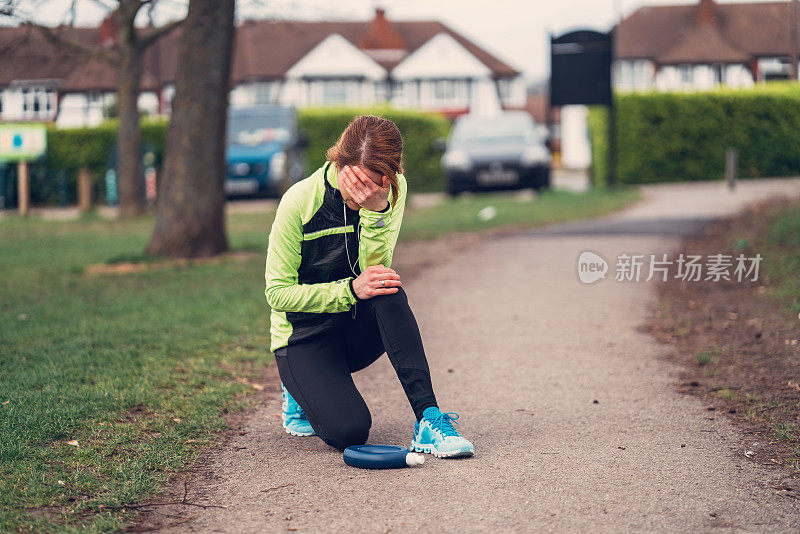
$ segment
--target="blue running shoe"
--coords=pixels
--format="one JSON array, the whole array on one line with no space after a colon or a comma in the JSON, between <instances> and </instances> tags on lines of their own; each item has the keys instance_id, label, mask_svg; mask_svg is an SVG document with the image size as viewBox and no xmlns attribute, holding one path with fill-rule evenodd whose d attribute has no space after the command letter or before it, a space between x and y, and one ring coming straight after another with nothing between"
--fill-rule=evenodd
<instances>
[{"instance_id":1,"label":"blue running shoe","mask_svg":"<svg viewBox=\"0 0 800 534\"><path fill-rule=\"evenodd\" d=\"M414 451L429 453L440 458L465 457L474 455L474 447L472 443L461 436L455 429L452 423L457 423L458 414L454 412L443 413L436 407L429 407L424 410L422 419L415 423L414 434L410 449Z\"/></svg>"},{"instance_id":2,"label":"blue running shoe","mask_svg":"<svg viewBox=\"0 0 800 534\"><path fill-rule=\"evenodd\" d=\"M315 433L308 420L303 409L299 405L281 382L282 394L282 418L283 426L287 433L297 436L313 436Z\"/></svg>"}]
</instances>

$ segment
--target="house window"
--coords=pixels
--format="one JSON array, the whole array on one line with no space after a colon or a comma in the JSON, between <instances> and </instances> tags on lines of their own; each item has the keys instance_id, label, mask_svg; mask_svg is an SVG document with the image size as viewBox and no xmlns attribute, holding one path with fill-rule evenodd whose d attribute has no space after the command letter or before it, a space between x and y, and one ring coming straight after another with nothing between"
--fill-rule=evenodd
<instances>
[{"instance_id":1,"label":"house window","mask_svg":"<svg viewBox=\"0 0 800 534\"><path fill-rule=\"evenodd\" d=\"M374 83L375 99L376 102L385 102L388 98L389 91L387 82L378 81Z\"/></svg>"},{"instance_id":2,"label":"house window","mask_svg":"<svg viewBox=\"0 0 800 534\"><path fill-rule=\"evenodd\" d=\"M717 86L725 83L725 69L724 65L720 64L713 64L712 67L714 82Z\"/></svg>"},{"instance_id":3,"label":"house window","mask_svg":"<svg viewBox=\"0 0 800 534\"><path fill-rule=\"evenodd\" d=\"M324 104L343 104L347 102L347 87L346 82L339 80L331 80L323 82L323 90L322 99Z\"/></svg>"},{"instance_id":4,"label":"house window","mask_svg":"<svg viewBox=\"0 0 800 534\"><path fill-rule=\"evenodd\" d=\"M511 84L509 80L505 79L500 79L497 83L498 87L498 91L501 99L508 99L511 95Z\"/></svg>"},{"instance_id":5,"label":"house window","mask_svg":"<svg viewBox=\"0 0 800 534\"><path fill-rule=\"evenodd\" d=\"M633 76L632 83L634 88L646 88L649 84L649 80L647 74L647 62L642 60L638 60L633 63Z\"/></svg>"},{"instance_id":6,"label":"house window","mask_svg":"<svg viewBox=\"0 0 800 534\"><path fill-rule=\"evenodd\" d=\"M396 82L391 82L390 87L391 97L392 99L397 98L403 98L404 92L405 82L398 82L394 81Z\"/></svg>"},{"instance_id":7,"label":"house window","mask_svg":"<svg viewBox=\"0 0 800 534\"><path fill-rule=\"evenodd\" d=\"M254 84L254 100L256 105L261 105L274 103L277 99L277 84L273 82L268 82L264 83L260 83Z\"/></svg>"},{"instance_id":8,"label":"house window","mask_svg":"<svg viewBox=\"0 0 800 534\"><path fill-rule=\"evenodd\" d=\"M633 86L633 61L623 61L621 64L621 81L623 86L629 88Z\"/></svg>"},{"instance_id":9,"label":"house window","mask_svg":"<svg viewBox=\"0 0 800 534\"><path fill-rule=\"evenodd\" d=\"M693 67L690 65L679 65L679 75L681 83L685 85L691 85L693 82Z\"/></svg>"},{"instance_id":10,"label":"house window","mask_svg":"<svg viewBox=\"0 0 800 534\"><path fill-rule=\"evenodd\" d=\"M434 82L434 98L438 101L450 101L454 99L456 91L454 80L438 80Z\"/></svg>"},{"instance_id":11,"label":"house window","mask_svg":"<svg viewBox=\"0 0 800 534\"><path fill-rule=\"evenodd\" d=\"M22 94L23 114L26 118L45 118L50 116L55 108L55 99L56 95L54 90L41 87L31 87L22 89L21 94Z\"/></svg>"}]
</instances>

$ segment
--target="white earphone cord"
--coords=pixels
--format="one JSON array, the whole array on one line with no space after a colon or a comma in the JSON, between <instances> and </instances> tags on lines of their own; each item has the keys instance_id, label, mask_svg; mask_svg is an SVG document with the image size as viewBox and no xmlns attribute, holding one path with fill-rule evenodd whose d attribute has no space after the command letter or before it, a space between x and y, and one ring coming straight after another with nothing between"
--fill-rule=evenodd
<instances>
[{"instance_id":1,"label":"white earphone cord","mask_svg":"<svg viewBox=\"0 0 800 534\"><path fill-rule=\"evenodd\" d=\"M358 261L358 258L356 258L356 262L351 263L349 253L349 249L347 239L347 233L346 231L342 233L344 236L346 253L348 265L355 278L358 276L355 271L355 267ZM344 201L342 198L343 204L343 214L345 228L347 226L346 211L346 206ZM354 319L356 315L357 311L357 303L352 306L352 318ZM353 232L356 233L356 228L354 224Z\"/></svg>"},{"instance_id":2,"label":"white earphone cord","mask_svg":"<svg viewBox=\"0 0 800 534\"><path fill-rule=\"evenodd\" d=\"M345 246L348 264L352 273L356 278L358 275L354 269L358 262L358 258L356 258L356 261L351 263L347 239L347 233L345 230L344 234L345 242ZM343 200L343 211L344 225L347 226L346 213L346 206ZM356 230L354 224L354 233Z\"/></svg>"}]
</instances>

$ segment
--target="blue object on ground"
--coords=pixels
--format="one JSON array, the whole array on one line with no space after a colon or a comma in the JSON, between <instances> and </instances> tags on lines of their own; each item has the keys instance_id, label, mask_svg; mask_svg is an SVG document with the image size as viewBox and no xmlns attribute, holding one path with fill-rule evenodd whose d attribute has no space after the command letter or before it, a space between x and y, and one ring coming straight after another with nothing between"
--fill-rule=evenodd
<instances>
[{"instance_id":1,"label":"blue object on ground","mask_svg":"<svg viewBox=\"0 0 800 534\"><path fill-rule=\"evenodd\" d=\"M399 446L366 444L367 445L356 445L347 447L343 453L343 457L346 464L355 467L367 469L390 469L424 464L424 456L415 453L404 447Z\"/></svg>"}]
</instances>

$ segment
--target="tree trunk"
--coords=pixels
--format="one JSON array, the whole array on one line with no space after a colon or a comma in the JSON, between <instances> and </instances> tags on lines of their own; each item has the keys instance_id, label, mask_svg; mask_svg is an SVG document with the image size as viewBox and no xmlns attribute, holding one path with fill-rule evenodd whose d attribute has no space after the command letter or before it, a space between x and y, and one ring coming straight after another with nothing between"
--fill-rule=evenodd
<instances>
[{"instance_id":1,"label":"tree trunk","mask_svg":"<svg viewBox=\"0 0 800 534\"><path fill-rule=\"evenodd\" d=\"M138 103L142 65L142 51L135 41L136 37L133 30L133 20L136 12L129 14L130 9L121 9L119 17L124 18L130 17L130 27L121 25L120 38L120 57L118 98L119 118L117 142L118 194L121 216L134 216L142 214L145 210L144 189L141 158L141 131L139 122Z\"/></svg>"},{"instance_id":2,"label":"tree trunk","mask_svg":"<svg viewBox=\"0 0 800 534\"><path fill-rule=\"evenodd\" d=\"M155 226L146 252L175 257L196 257L217 255L228 250L225 228L225 140L231 57L234 28L234 0L205 1L190 0L187 17L184 22L175 87L172 118L167 133L164 169L160 182Z\"/></svg>"}]
</instances>

